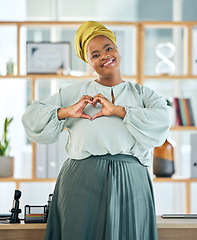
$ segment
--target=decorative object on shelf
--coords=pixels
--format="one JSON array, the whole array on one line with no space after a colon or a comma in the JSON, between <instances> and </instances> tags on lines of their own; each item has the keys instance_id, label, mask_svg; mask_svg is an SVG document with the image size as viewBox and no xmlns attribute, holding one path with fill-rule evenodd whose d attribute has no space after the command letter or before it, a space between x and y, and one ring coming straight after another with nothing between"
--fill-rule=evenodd
<instances>
[{"instance_id":1,"label":"decorative object on shelf","mask_svg":"<svg viewBox=\"0 0 197 240\"><path fill-rule=\"evenodd\" d=\"M56 74L59 69L64 69L64 71L69 73L70 69L70 43L68 42L59 42L55 43L47 42L42 42L38 43L34 42L27 42L27 73L30 74Z\"/></svg>"},{"instance_id":2,"label":"decorative object on shelf","mask_svg":"<svg viewBox=\"0 0 197 240\"><path fill-rule=\"evenodd\" d=\"M8 127L11 122L12 122L13 118L7 119L9 118L6 118L4 124L4 129L2 141L0 141L0 177L13 177L13 166L14 158L9 156L7 153L9 146L9 140L7 138Z\"/></svg>"},{"instance_id":3,"label":"decorative object on shelf","mask_svg":"<svg viewBox=\"0 0 197 240\"><path fill-rule=\"evenodd\" d=\"M175 46L172 43L168 42L165 42L157 44L156 49L155 47L155 52L157 56L161 59L157 64L155 70L156 74L167 75L168 75L172 74L175 70L175 64L170 60L169 59L173 57L176 49L175 50Z\"/></svg>"},{"instance_id":4,"label":"decorative object on shelf","mask_svg":"<svg viewBox=\"0 0 197 240\"><path fill-rule=\"evenodd\" d=\"M10 58L8 62L6 64L6 74L9 75L14 75L14 63L12 58Z\"/></svg>"},{"instance_id":5,"label":"decorative object on shelf","mask_svg":"<svg viewBox=\"0 0 197 240\"><path fill-rule=\"evenodd\" d=\"M162 146L154 148L153 166L153 172L156 176L157 177L171 177L174 173L175 172L174 167L174 151L175 143L171 138L167 138L164 144Z\"/></svg>"}]
</instances>

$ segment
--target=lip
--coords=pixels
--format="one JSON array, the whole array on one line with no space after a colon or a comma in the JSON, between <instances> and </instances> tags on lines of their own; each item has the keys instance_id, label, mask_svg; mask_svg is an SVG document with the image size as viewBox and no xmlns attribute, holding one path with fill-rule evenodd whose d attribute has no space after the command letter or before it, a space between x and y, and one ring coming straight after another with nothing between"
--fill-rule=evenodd
<instances>
[{"instance_id":1,"label":"lip","mask_svg":"<svg viewBox=\"0 0 197 240\"><path fill-rule=\"evenodd\" d=\"M100 66L103 67L107 67L114 63L115 59L110 59L106 61Z\"/></svg>"}]
</instances>

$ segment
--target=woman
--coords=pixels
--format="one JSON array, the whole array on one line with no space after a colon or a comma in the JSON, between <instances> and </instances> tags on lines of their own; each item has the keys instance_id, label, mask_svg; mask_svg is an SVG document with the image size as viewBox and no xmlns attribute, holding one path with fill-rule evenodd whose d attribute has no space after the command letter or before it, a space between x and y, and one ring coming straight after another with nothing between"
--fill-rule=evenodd
<instances>
[{"instance_id":1,"label":"woman","mask_svg":"<svg viewBox=\"0 0 197 240\"><path fill-rule=\"evenodd\" d=\"M153 240L157 239L157 227L156 223L153 190L147 167L152 164L153 148L162 144L165 140L168 134L170 124L169 109L164 99L148 88L126 81L121 78L120 68L121 58L118 51L114 34L99 22L89 21L82 24L76 33L75 42L75 50L80 58L91 65L98 75L98 79L64 88L54 95L43 101L35 101L27 109L23 117L23 123L30 140L40 143L51 143L57 140L59 134L66 126L68 130L68 140L66 144L66 151L69 158L64 164L60 172L57 180L49 215L45 238L47 240Z\"/></svg>"}]
</instances>

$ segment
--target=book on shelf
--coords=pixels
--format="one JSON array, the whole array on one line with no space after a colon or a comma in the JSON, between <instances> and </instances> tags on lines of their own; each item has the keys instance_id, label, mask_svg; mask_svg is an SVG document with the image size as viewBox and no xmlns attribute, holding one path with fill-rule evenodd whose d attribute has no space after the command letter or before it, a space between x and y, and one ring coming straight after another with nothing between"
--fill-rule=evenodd
<instances>
[{"instance_id":1,"label":"book on shelf","mask_svg":"<svg viewBox=\"0 0 197 240\"><path fill-rule=\"evenodd\" d=\"M194 114L192 106L191 99L189 98L181 98L175 97L173 106L175 115L175 124L173 125L184 126L195 126Z\"/></svg>"}]
</instances>

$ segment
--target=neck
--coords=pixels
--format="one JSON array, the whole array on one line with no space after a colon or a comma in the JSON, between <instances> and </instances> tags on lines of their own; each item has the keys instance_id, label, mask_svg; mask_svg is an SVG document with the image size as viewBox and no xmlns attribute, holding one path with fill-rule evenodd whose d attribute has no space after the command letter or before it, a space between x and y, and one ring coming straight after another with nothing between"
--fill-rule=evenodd
<instances>
[{"instance_id":1,"label":"neck","mask_svg":"<svg viewBox=\"0 0 197 240\"><path fill-rule=\"evenodd\" d=\"M99 75L97 80L94 80L102 85L107 86L111 86L109 87L117 85L123 82L124 82L121 77L120 74L119 76L113 77L108 77L110 78L105 77L105 78L100 76Z\"/></svg>"}]
</instances>

